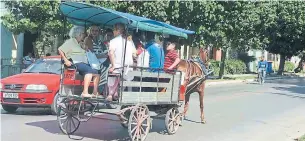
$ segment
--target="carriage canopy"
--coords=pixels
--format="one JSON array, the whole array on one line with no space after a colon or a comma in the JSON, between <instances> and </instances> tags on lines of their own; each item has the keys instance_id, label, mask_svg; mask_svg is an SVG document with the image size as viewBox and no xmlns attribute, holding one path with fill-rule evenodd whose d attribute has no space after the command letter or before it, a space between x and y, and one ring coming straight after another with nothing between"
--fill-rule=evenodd
<instances>
[{"instance_id":1,"label":"carriage canopy","mask_svg":"<svg viewBox=\"0 0 305 141\"><path fill-rule=\"evenodd\" d=\"M186 34L194 34L194 31L187 30L170 25L166 23L154 20L149 19L144 17L137 16L130 14L117 11L94 5L86 3L76 2L63 2L60 6L60 10L70 23L75 24L73 25L88 26L95 24L104 27L112 28L114 24L120 22L126 24L129 28L133 29L137 29L141 30L168 34L186 38L189 36Z\"/></svg>"}]
</instances>

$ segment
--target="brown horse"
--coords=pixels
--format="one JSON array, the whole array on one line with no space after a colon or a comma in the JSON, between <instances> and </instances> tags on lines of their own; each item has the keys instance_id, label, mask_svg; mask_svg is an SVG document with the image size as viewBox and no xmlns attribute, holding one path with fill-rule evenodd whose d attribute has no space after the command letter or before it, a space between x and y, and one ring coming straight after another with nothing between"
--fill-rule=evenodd
<instances>
[{"instance_id":1,"label":"brown horse","mask_svg":"<svg viewBox=\"0 0 305 141\"><path fill-rule=\"evenodd\" d=\"M204 116L204 105L203 101L204 97L205 81L206 79L204 74L202 68L199 63L194 61L188 60L181 60L177 67L177 69L185 74L184 81L182 85L182 90L183 88L187 89L183 92L182 92L185 96L185 102L183 116L185 117L189 107L190 94L196 91L199 95L200 105L201 119L201 123L206 123ZM207 69L208 59L208 52L206 49L200 48L199 57L202 62L206 67Z\"/></svg>"}]
</instances>

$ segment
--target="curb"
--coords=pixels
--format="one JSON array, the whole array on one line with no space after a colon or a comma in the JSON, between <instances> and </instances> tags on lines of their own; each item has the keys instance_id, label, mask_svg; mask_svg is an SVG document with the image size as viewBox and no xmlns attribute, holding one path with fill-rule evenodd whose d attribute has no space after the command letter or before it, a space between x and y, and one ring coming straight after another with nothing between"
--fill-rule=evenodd
<instances>
[{"instance_id":1,"label":"curb","mask_svg":"<svg viewBox=\"0 0 305 141\"><path fill-rule=\"evenodd\" d=\"M246 79L244 80L231 80L216 82L206 82L206 87L211 86L217 85L228 84L243 83L251 82L255 82L258 80L256 79ZM298 78L304 78L301 76L281 76L277 77L268 77L264 80L270 80L283 79Z\"/></svg>"}]
</instances>

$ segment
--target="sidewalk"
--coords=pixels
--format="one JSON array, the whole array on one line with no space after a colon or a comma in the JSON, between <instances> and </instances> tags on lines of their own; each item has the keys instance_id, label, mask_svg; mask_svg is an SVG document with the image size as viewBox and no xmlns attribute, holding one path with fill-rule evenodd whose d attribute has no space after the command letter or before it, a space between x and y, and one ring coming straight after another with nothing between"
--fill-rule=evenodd
<instances>
[{"instance_id":1,"label":"sidewalk","mask_svg":"<svg viewBox=\"0 0 305 141\"><path fill-rule=\"evenodd\" d=\"M249 82L253 82L257 81L257 74L246 74L242 75L227 75L223 77L227 78L229 79L225 79L219 80L221 79L215 79L218 77L209 77L206 83L206 86L222 85L227 84L244 83ZM290 73L286 73L282 76L274 74L268 75L267 76L265 80L269 80L284 79L294 78L305 77L305 74L298 74ZM230 80L231 79L233 80Z\"/></svg>"}]
</instances>

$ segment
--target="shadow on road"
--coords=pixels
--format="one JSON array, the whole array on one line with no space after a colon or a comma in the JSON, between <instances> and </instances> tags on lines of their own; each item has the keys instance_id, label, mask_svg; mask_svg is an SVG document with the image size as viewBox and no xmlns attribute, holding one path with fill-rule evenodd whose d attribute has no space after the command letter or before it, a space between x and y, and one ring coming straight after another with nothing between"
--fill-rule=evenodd
<instances>
[{"instance_id":1,"label":"shadow on road","mask_svg":"<svg viewBox=\"0 0 305 141\"><path fill-rule=\"evenodd\" d=\"M271 94L283 95L288 96L294 98L305 98L305 79L303 78L297 78L288 81L284 79L275 81L270 81L267 83L276 84L284 84L279 86L273 87L271 87L280 92L275 92ZM293 93L291 94L286 94L288 93Z\"/></svg>"},{"instance_id":2,"label":"shadow on road","mask_svg":"<svg viewBox=\"0 0 305 141\"><path fill-rule=\"evenodd\" d=\"M79 129L72 136L72 140L73 138L78 139L83 137L85 138L89 138L101 140L106 141L116 140L121 141L127 141L131 139L129 139L128 130L120 125L120 122L112 121L105 120L96 118L93 118L86 122L81 123ZM40 121L36 122L26 123L26 125L38 127L43 129L47 132L54 134L59 134L64 135L59 128L59 126L57 120L50 120L46 121ZM153 126L149 133L156 132L160 134L166 134L165 128L163 120L154 119L152 124ZM107 117L108 118L115 118L117 117L111 116ZM107 116L109 115L105 115L103 116ZM67 136L66 134L67 138L70 138ZM149 139L149 134L148 137Z\"/></svg>"}]
</instances>

